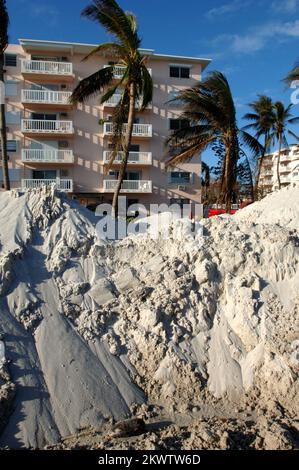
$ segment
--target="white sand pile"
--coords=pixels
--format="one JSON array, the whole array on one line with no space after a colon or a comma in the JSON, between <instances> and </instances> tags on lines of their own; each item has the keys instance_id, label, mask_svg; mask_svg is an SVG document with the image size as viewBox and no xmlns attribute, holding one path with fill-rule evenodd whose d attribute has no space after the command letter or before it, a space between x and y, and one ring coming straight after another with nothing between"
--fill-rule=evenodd
<instances>
[{"instance_id":1,"label":"white sand pile","mask_svg":"<svg viewBox=\"0 0 299 470\"><path fill-rule=\"evenodd\" d=\"M11 360L10 373L17 387L15 410L0 439L1 445L42 447L87 426L97 426L111 416L117 419L127 416L133 403L142 403L146 398L172 412L183 412L194 409L211 409L220 414L239 407L249 410L266 408L276 402L290 418L298 413L298 358L295 351L298 346L299 272L298 209L299 189L281 191L252 206L233 218L217 218L204 222L204 238L181 240L167 239L150 240L142 235L111 244L95 241L93 221L88 212L49 190L31 191L21 197L14 193L0 195L0 254L1 308L0 327L3 331L7 358Z\"/></svg>"}]
</instances>

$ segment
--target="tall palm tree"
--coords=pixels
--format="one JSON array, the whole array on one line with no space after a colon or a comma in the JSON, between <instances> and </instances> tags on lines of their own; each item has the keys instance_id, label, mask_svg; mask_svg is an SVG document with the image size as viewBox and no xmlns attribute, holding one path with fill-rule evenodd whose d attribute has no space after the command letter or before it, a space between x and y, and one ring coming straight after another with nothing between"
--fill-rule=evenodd
<instances>
[{"instance_id":1,"label":"tall palm tree","mask_svg":"<svg viewBox=\"0 0 299 470\"><path fill-rule=\"evenodd\" d=\"M221 195L220 202L225 204L226 212L230 211L233 196L237 177L237 164L239 157L240 143L244 143L257 155L261 150L261 146L256 139L243 130L239 129L237 125L235 106L229 84L225 76L220 72L215 71L210 73L207 78L192 88L182 91L176 99L183 103L183 109L180 118L189 122L180 129L171 134L167 141L168 145L179 153L171 157L166 161L169 167L189 160L217 142L222 142L225 149L225 155L222 168L221 189Z\"/></svg>"},{"instance_id":2,"label":"tall palm tree","mask_svg":"<svg viewBox=\"0 0 299 470\"><path fill-rule=\"evenodd\" d=\"M111 55L116 60L118 64L124 67L123 77L115 82L114 77L114 65L103 68L81 81L73 92L71 100L74 104L85 101L92 96L101 94L101 103L106 102L117 90L122 89L120 101L116 107L113 116L113 146L108 167L111 167L118 151L123 150L123 156L112 204L114 217L118 211L118 198L125 175L129 154L136 111L136 101L140 103L139 111L143 111L152 100L153 90L153 84L151 76L146 66L146 59L139 51L141 40L138 34L138 25L134 15L123 11L115 0L92 0L94 1L83 10L82 15L101 25L114 37L115 41L99 45L84 59L86 60L91 56L100 52ZM123 124L127 122L127 130L123 136Z\"/></svg>"},{"instance_id":3,"label":"tall palm tree","mask_svg":"<svg viewBox=\"0 0 299 470\"><path fill-rule=\"evenodd\" d=\"M282 188L281 187L280 170L280 166L281 154L282 146L288 147L287 135L293 136L298 141L298 136L292 131L287 127L290 125L295 124L299 122L299 117L292 117L292 111L293 105L291 104L286 107L282 102L279 101L274 104L273 108L274 118L272 130L271 134L269 136L269 142L273 145L278 143L277 173L278 189Z\"/></svg>"},{"instance_id":4,"label":"tall palm tree","mask_svg":"<svg viewBox=\"0 0 299 470\"><path fill-rule=\"evenodd\" d=\"M1 102L0 105L0 128L1 150L3 173L3 177L4 187L6 190L10 190L10 184L8 166L7 143L6 125L4 93L5 88L4 81L4 54L6 49L8 45L8 32L9 18L8 14L5 0L0 0L0 84L1 88L0 93Z\"/></svg>"},{"instance_id":5,"label":"tall palm tree","mask_svg":"<svg viewBox=\"0 0 299 470\"><path fill-rule=\"evenodd\" d=\"M255 186L255 194L258 194L259 181L260 181L261 168L262 168L265 156L269 148L269 137L273 126L274 118L273 103L271 98L264 95L259 95L258 99L249 104L249 106L253 112L245 114L243 118L252 122L242 128L245 130L253 130L255 134L255 138L259 140L263 137L263 150L257 163L257 168Z\"/></svg>"}]
</instances>

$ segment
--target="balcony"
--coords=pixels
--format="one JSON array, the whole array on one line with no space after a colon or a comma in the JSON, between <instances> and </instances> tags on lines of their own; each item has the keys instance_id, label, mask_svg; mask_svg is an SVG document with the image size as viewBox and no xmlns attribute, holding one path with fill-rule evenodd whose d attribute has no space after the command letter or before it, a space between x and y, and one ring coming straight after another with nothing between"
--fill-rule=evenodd
<instances>
[{"instance_id":1,"label":"balcony","mask_svg":"<svg viewBox=\"0 0 299 470\"><path fill-rule=\"evenodd\" d=\"M283 154L282 156L281 154L280 162L288 162L292 160L292 158L290 154Z\"/></svg>"},{"instance_id":2,"label":"balcony","mask_svg":"<svg viewBox=\"0 0 299 470\"><path fill-rule=\"evenodd\" d=\"M74 164L74 156L72 150L59 150L46 148L44 149L22 149L22 162L27 163L35 163L66 164Z\"/></svg>"},{"instance_id":3,"label":"balcony","mask_svg":"<svg viewBox=\"0 0 299 470\"><path fill-rule=\"evenodd\" d=\"M22 183L21 181L23 191L24 190L29 189L40 188L44 186L51 186L53 185L57 189L64 192L72 192L73 190L73 180L69 179L62 179L58 178L56 179L22 179Z\"/></svg>"},{"instance_id":4,"label":"balcony","mask_svg":"<svg viewBox=\"0 0 299 470\"><path fill-rule=\"evenodd\" d=\"M124 180L122 184L121 193L152 193L152 181L140 180ZM109 192L113 193L115 190L117 184L117 180L104 180L103 191L109 193Z\"/></svg>"},{"instance_id":5,"label":"balcony","mask_svg":"<svg viewBox=\"0 0 299 470\"><path fill-rule=\"evenodd\" d=\"M281 184L286 184L291 183L291 178L288 176L281 176L280 179Z\"/></svg>"},{"instance_id":6,"label":"balcony","mask_svg":"<svg viewBox=\"0 0 299 470\"><path fill-rule=\"evenodd\" d=\"M26 60L22 60L21 70L23 75L26 75L27 78L37 78L39 77L43 79L47 77L53 79L57 79L66 81L70 81L74 79L73 70L73 64L65 62L40 61L36 60Z\"/></svg>"},{"instance_id":7,"label":"balcony","mask_svg":"<svg viewBox=\"0 0 299 470\"><path fill-rule=\"evenodd\" d=\"M273 170L269 169L265 169L262 174L262 176L273 176Z\"/></svg>"},{"instance_id":8,"label":"balcony","mask_svg":"<svg viewBox=\"0 0 299 470\"><path fill-rule=\"evenodd\" d=\"M101 105L105 108L112 108L117 106L122 96L121 94L116 93L105 102ZM136 107L138 110L141 106L141 102L142 101L138 100L136 102ZM152 104L150 104L145 108L148 109L152 109Z\"/></svg>"},{"instance_id":9,"label":"balcony","mask_svg":"<svg viewBox=\"0 0 299 470\"><path fill-rule=\"evenodd\" d=\"M40 90L27 89L23 89L21 97L22 97L22 103L29 104L38 105L38 109L43 105L55 105L55 107L63 108L72 106L70 102L70 98L72 94L71 92L60 91Z\"/></svg>"},{"instance_id":10,"label":"balcony","mask_svg":"<svg viewBox=\"0 0 299 470\"><path fill-rule=\"evenodd\" d=\"M132 136L134 137L151 138L152 136L152 125L150 124L135 124L133 125L133 129ZM104 128L103 133L108 136L113 134L113 123L109 122L105 122L107 123L104 123ZM123 124L123 132L126 133L127 129L127 124Z\"/></svg>"},{"instance_id":11,"label":"balcony","mask_svg":"<svg viewBox=\"0 0 299 470\"><path fill-rule=\"evenodd\" d=\"M274 180L275 179L271 178L267 177L269 178L265 178L261 180L261 185L264 186L272 186L274 181Z\"/></svg>"},{"instance_id":12,"label":"balcony","mask_svg":"<svg viewBox=\"0 0 299 470\"><path fill-rule=\"evenodd\" d=\"M37 134L47 136L52 135L50 136L57 135L71 136L74 134L73 123L72 121L63 121L55 120L57 121L48 120L44 120L22 119L22 125L21 130L23 134L30 135L35 135Z\"/></svg>"},{"instance_id":13,"label":"balcony","mask_svg":"<svg viewBox=\"0 0 299 470\"><path fill-rule=\"evenodd\" d=\"M152 165L152 153L150 152L129 152L128 164L137 165ZM114 161L113 164L121 164L123 157L123 152L118 152ZM105 164L109 163L111 154L111 151L105 151L103 155L104 157L104 164Z\"/></svg>"},{"instance_id":14,"label":"balcony","mask_svg":"<svg viewBox=\"0 0 299 470\"><path fill-rule=\"evenodd\" d=\"M126 68L125 66L119 65L115 65L114 68L114 79L118 80L123 78L124 72ZM147 68L151 76L152 74L152 69ZM110 67L110 65L105 65L104 68Z\"/></svg>"},{"instance_id":15,"label":"balcony","mask_svg":"<svg viewBox=\"0 0 299 470\"><path fill-rule=\"evenodd\" d=\"M280 173L290 173L291 169L292 168L288 165L280 165Z\"/></svg>"}]
</instances>

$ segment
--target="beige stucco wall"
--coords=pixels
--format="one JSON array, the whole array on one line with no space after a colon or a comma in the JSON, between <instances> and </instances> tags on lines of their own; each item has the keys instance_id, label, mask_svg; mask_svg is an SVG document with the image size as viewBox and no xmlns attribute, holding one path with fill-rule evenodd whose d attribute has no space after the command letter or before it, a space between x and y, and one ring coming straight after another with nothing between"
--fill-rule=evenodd
<instances>
[{"instance_id":1,"label":"beige stucco wall","mask_svg":"<svg viewBox=\"0 0 299 470\"><path fill-rule=\"evenodd\" d=\"M141 179L153 181L153 191L152 195L130 194L130 198L146 203L150 202L157 203L167 202L170 198L179 197L189 199L194 202L200 202L201 197L200 186L200 176L201 170L200 157L194 158L192 162L178 167L182 170L195 173L193 183L186 185L186 191L179 191L177 185L168 186L168 179L163 160L165 150L164 143L169 133L169 119L177 117L181 110L168 103L171 91L191 86L201 78L201 63L192 64L190 79L178 79L169 77L169 64L189 64L189 60L159 59L152 55L148 62L148 67L152 69L152 73L154 84L153 108L142 113L142 122L153 124L153 138L133 138L133 143L140 143L140 151L148 151L153 153L153 166L131 167L142 171ZM112 198L112 194L103 194L103 180L110 177L104 174L103 157L103 152L108 149L109 138L103 136L103 126L99 124L99 119L107 119L112 109L104 108L99 102L99 97L95 97L87 103L65 111L57 111L59 120L60 112L67 112L67 117L61 117L62 120L73 120L75 131L74 137L69 138L59 137L59 139L49 136L49 140L68 140L70 149L74 150L75 160L74 165L60 165L23 164L21 160L21 148L28 146L30 140L22 135L20 125L8 124L8 139L15 139L19 141L17 153L11 153L9 167L15 169L20 169L21 178L32 178L32 169L59 168L67 172L67 177L72 178L74 182L74 190L78 193L94 193L108 200ZM6 102L7 111L21 111L21 118L29 117L31 110L38 112L38 108L27 105L25 109L21 101L21 88L30 88L30 81L26 81L21 72L21 58L31 58L20 46L10 45L7 52L19 54L17 67L6 67L6 80L19 80L18 97L7 97ZM83 78L89 75L108 63L109 59L98 56L82 63L83 55L53 51L49 51L41 54L51 56L66 56L69 62L73 63L75 77L73 82L66 84L66 90L71 90ZM56 112L55 105L47 107L47 112ZM21 183L15 182L11 187L19 187ZM42 141L47 139L37 136L35 140ZM40 51L29 51L33 54L41 55ZM45 79L39 80L35 79L34 82L45 83ZM51 76L46 80L51 83ZM41 106L40 111L46 109Z\"/></svg>"}]
</instances>

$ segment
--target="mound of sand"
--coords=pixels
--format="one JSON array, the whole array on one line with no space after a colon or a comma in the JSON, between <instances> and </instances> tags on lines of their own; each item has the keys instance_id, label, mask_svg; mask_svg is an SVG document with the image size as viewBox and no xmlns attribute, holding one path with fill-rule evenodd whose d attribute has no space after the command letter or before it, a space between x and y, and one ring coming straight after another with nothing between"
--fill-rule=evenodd
<instances>
[{"instance_id":1,"label":"mound of sand","mask_svg":"<svg viewBox=\"0 0 299 470\"><path fill-rule=\"evenodd\" d=\"M1 446L18 447L43 447L89 426L98 428L110 419L119 420L129 416L144 402L154 403L171 416L199 411L202 419L229 419L240 411L257 421L256 410L275 410L291 422L298 412L298 366L299 286L298 189L283 190L248 208L233 217L221 217L203 222L204 231L195 238L174 238L170 229L170 236L151 240L146 235L132 236L120 242L110 243L98 240L94 228L96 220L87 211L50 189L28 191L24 196L16 192L0 194L0 310L0 325L11 377L17 388L13 411L0 439ZM196 431L194 444L181 438L181 445L196 445Z\"/></svg>"}]
</instances>

